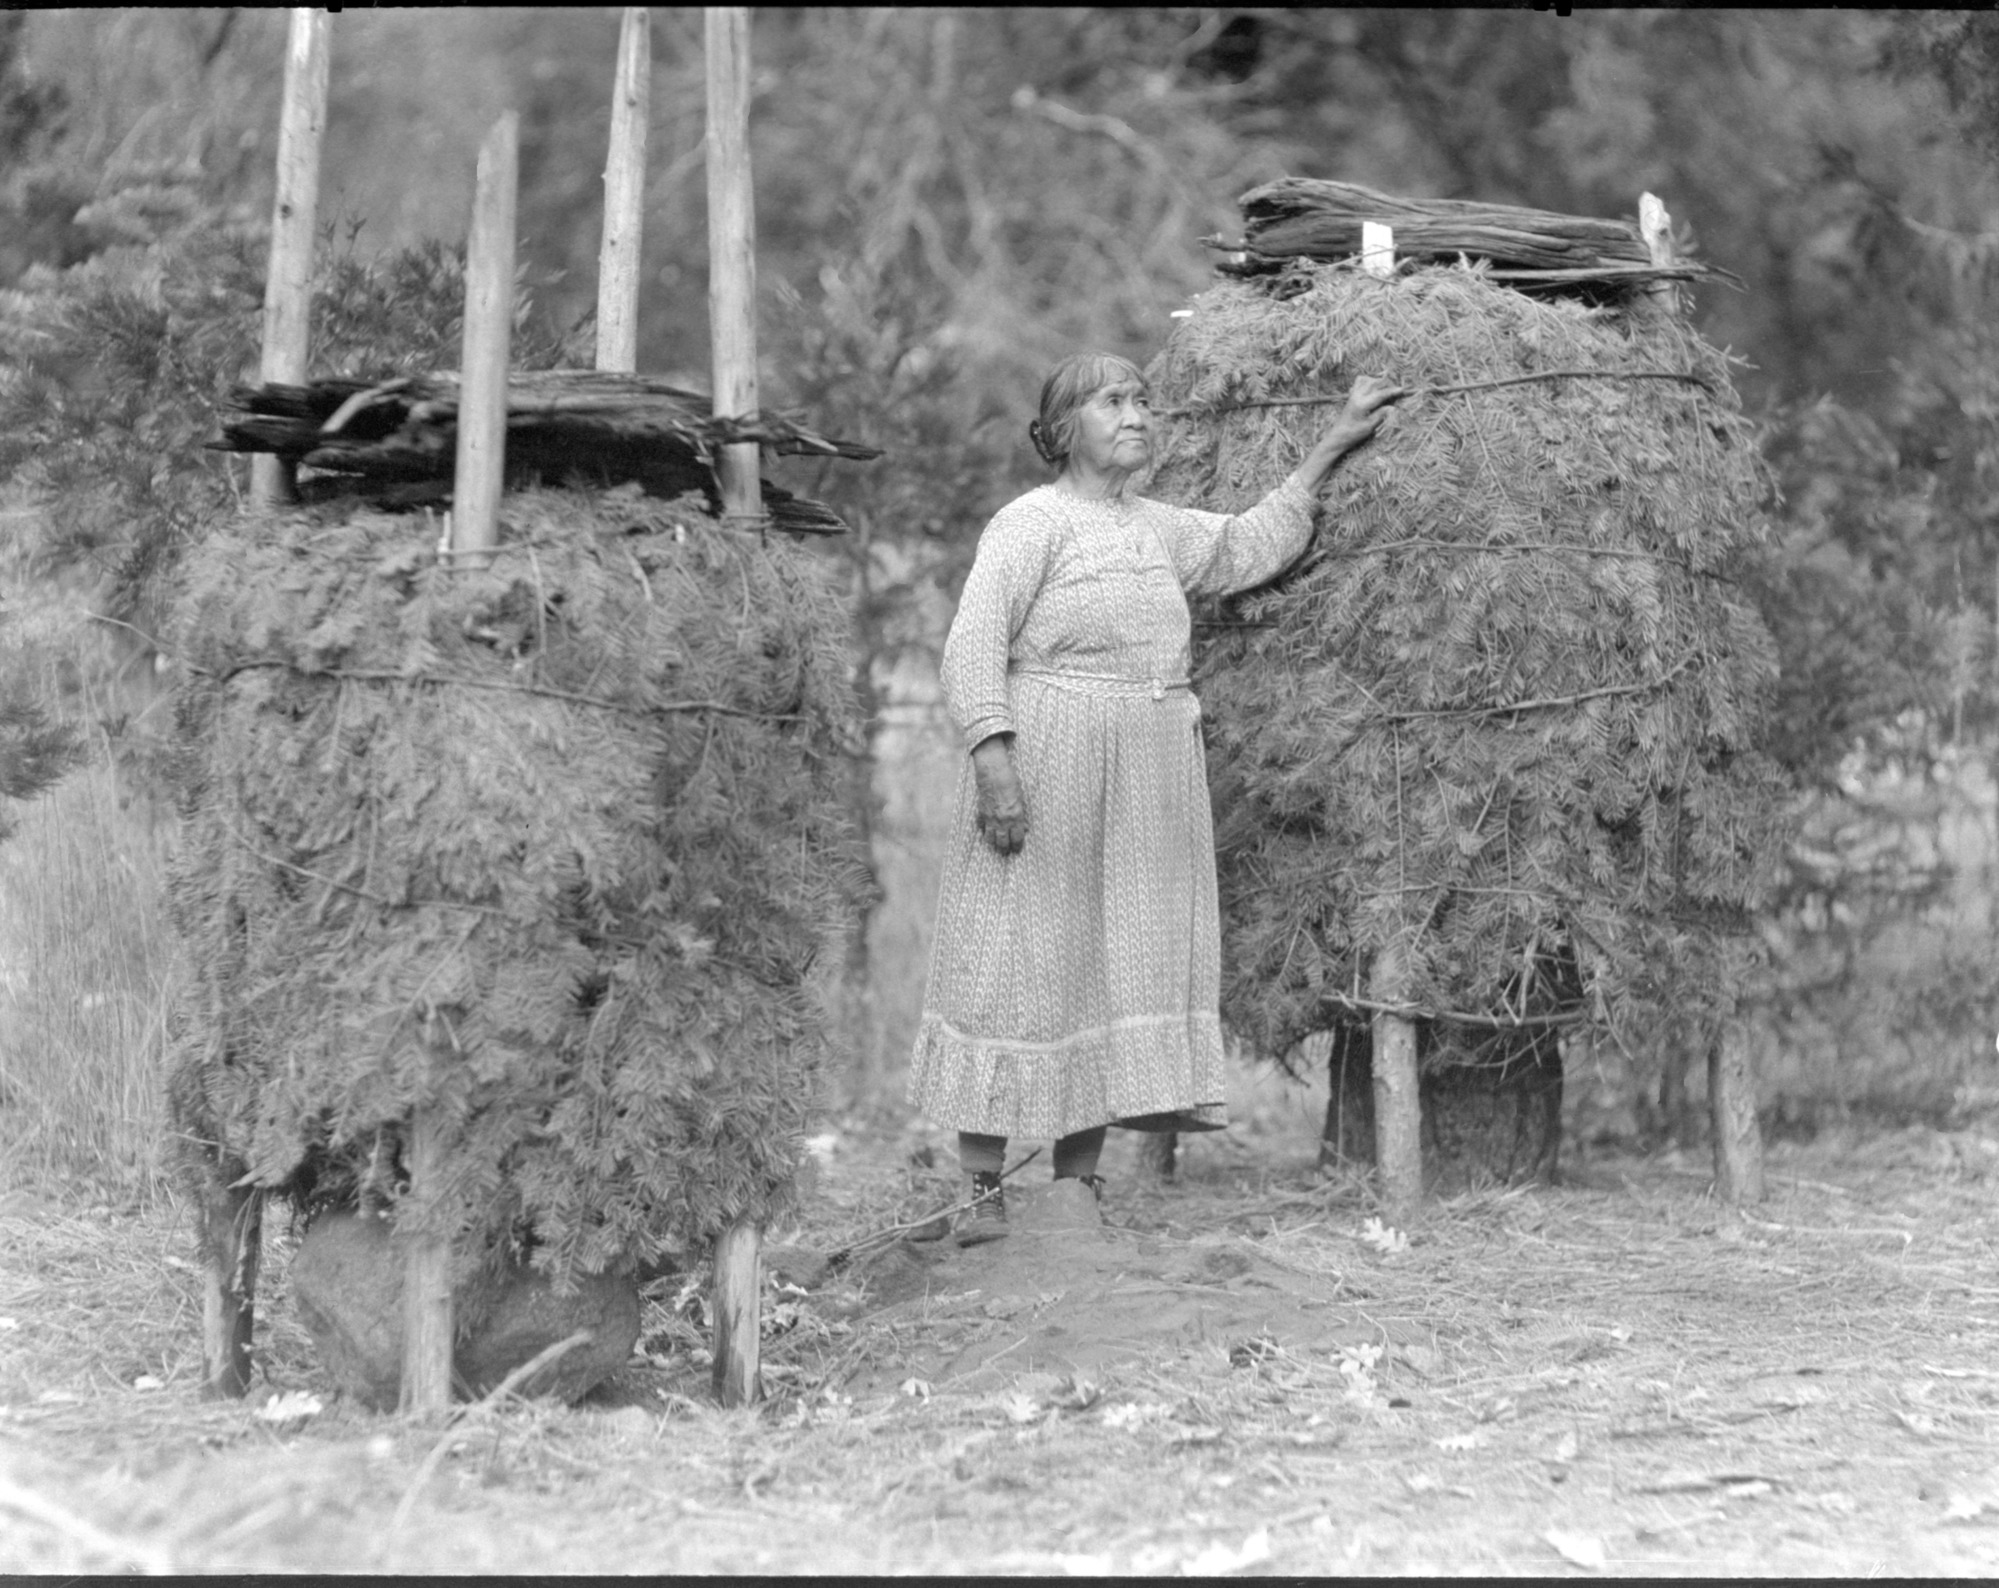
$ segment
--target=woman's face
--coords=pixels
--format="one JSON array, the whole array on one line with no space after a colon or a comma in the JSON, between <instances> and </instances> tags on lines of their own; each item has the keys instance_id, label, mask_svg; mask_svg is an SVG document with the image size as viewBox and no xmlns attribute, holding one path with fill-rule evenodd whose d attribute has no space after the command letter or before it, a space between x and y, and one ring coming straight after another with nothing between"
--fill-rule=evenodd
<instances>
[{"instance_id":1,"label":"woman's face","mask_svg":"<svg viewBox=\"0 0 1999 1588\"><path fill-rule=\"evenodd\" d=\"M1147 389L1138 381L1124 380L1101 387L1076 410L1072 465L1079 464L1093 472L1135 473L1150 461L1152 446L1152 417Z\"/></svg>"}]
</instances>

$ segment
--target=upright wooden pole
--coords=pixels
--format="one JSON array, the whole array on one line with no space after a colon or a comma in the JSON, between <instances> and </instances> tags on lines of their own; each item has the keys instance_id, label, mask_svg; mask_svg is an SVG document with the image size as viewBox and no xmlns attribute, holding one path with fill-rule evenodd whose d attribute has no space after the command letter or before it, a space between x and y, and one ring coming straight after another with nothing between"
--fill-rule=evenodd
<instances>
[{"instance_id":1,"label":"upright wooden pole","mask_svg":"<svg viewBox=\"0 0 1999 1588\"><path fill-rule=\"evenodd\" d=\"M640 263L649 112L651 33L648 8L628 7L624 9L612 109L607 163L597 318L596 368L602 372L636 373Z\"/></svg>"},{"instance_id":2,"label":"upright wooden pole","mask_svg":"<svg viewBox=\"0 0 1999 1588\"><path fill-rule=\"evenodd\" d=\"M330 55L329 13L300 7L290 14L277 159L276 185L265 295L260 379L266 383L303 384L308 368L312 266L322 145L325 131ZM289 461L261 453L252 460L252 500L267 508L296 500L296 469Z\"/></svg>"},{"instance_id":3,"label":"upright wooden pole","mask_svg":"<svg viewBox=\"0 0 1999 1588\"><path fill-rule=\"evenodd\" d=\"M241 1398L250 1388L256 1292L261 1248L262 1195L255 1190L232 1183L231 1172L242 1167L216 1152L203 1166L199 1221L204 1277L203 1322L204 1396Z\"/></svg>"},{"instance_id":4,"label":"upright wooden pole","mask_svg":"<svg viewBox=\"0 0 1999 1588\"><path fill-rule=\"evenodd\" d=\"M749 81L749 10L744 7L709 7L705 17L711 333L714 414L719 417L755 415L759 407L756 352L753 188L748 137ZM714 1389L725 1405L747 1405L760 1395L760 1227L745 1218L726 1228L717 1239L714 1257ZM725 447L718 467L726 516L759 518L762 509L756 444Z\"/></svg>"},{"instance_id":5,"label":"upright wooden pole","mask_svg":"<svg viewBox=\"0 0 1999 1588\"><path fill-rule=\"evenodd\" d=\"M713 1389L718 1399L726 1406L747 1406L761 1398L760 1359L760 1227L753 1221L745 1219L733 1223L716 1238L713 1261Z\"/></svg>"},{"instance_id":6,"label":"upright wooden pole","mask_svg":"<svg viewBox=\"0 0 1999 1588\"><path fill-rule=\"evenodd\" d=\"M1660 1088L1660 1109L1669 1138L1675 1145L1690 1146L1697 1126L1687 1093L1690 1066L1698 1050L1699 1032L1688 1032L1684 1041L1668 1041L1663 1052ZM1639 229L1653 266L1667 266L1675 261L1670 215L1660 198L1646 191L1639 198ZM1674 316L1680 307L1677 292L1670 281L1653 282L1634 306L1639 316L1656 319ZM1710 1110L1713 1118L1716 1095L1710 1086ZM1718 1129L1712 1136L1716 1153L1720 1152Z\"/></svg>"},{"instance_id":7,"label":"upright wooden pole","mask_svg":"<svg viewBox=\"0 0 1999 1588\"><path fill-rule=\"evenodd\" d=\"M1762 1145L1756 1109L1756 1090L1746 1028L1733 1012L1708 1039L1708 1094L1717 1194L1728 1204L1755 1203L1765 1195ZM1670 214L1656 194L1642 193L1639 206L1639 229L1655 267L1675 263ZM1648 288L1647 305L1651 314L1668 317L1680 311L1680 296L1672 281L1661 281ZM1669 1090L1680 1093L1685 1085L1683 1073L1675 1089L1662 1085L1662 1105ZM1668 1054L1668 1066L1683 1062L1678 1055Z\"/></svg>"},{"instance_id":8,"label":"upright wooden pole","mask_svg":"<svg viewBox=\"0 0 1999 1588\"><path fill-rule=\"evenodd\" d=\"M260 380L302 385L308 370L313 249L330 65L330 14L300 7L290 13L280 117L275 191L264 303ZM262 1195L232 1182L240 1167L217 1154L206 1166L199 1213L204 1274L203 1320L204 1394L239 1398L249 1390L262 1226ZM261 453L252 459L252 502L260 508L296 501L296 470L290 462Z\"/></svg>"},{"instance_id":9,"label":"upright wooden pole","mask_svg":"<svg viewBox=\"0 0 1999 1588\"><path fill-rule=\"evenodd\" d=\"M1375 1110L1376 1163L1384 1200L1392 1217L1404 1220L1416 1210L1422 1195L1421 1131L1419 1076L1414 1022L1401 1016L1378 1011L1372 1018L1372 1082ZM1404 949L1393 942L1378 951L1371 966L1369 996L1377 1004L1399 1006L1405 1003L1408 991L1404 969Z\"/></svg>"},{"instance_id":10,"label":"upright wooden pole","mask_svg":"<svg viewBox=\"0 0 1999 1588\"><path fill-rule=\"evenodd\" d=\"M498 543L498 510L504 475L508 369L513 302L518 161L518 116L510 110L495 123L479 150L466 272L466 292L451 543L453 554L475 558L492 550Z\"/></svg>"},{"instance_id":11,"label":"upright wooden pole","mask_svg":"<svg viewBox=\"0 0 1999 1588\"><path fill-rule=\"evenodd\" d=\"M503 488L514 265L518 161L518 116L509 111L491 128L478 153L466 273L466 292L450 549L458 566L474 565L489 557L498 544L498 510ZM432 1413L449 1407L453 1389L454 1303L451 1282L452 1254L449 1231L403 1236L404 1320L400 1408L407 1412ZM436 1208L451 1149L450 1132L435 1103L414 1110L405 1147L411 1199L417 1208ZM425 1040L434 1063L451 1063L461 1058L445 1024L434 1020Z\"/></svg>"},{"instance_id":12,"label":"upright wooden pole","mask_svg":"<svg viewBox=\"0 0 1999 1588\"><path fill-rule=\"evenodd\" d=\"M451 1244L448 1236L426 1234L403 1237L403 1355L398 1408L404 1412L431 1413L448 1409L452 1397L455 1315L451 1276ZM405 1150L412 1197L421 1202L436 1195L448 1153L448 1139L434 1106L415 1113Z\"/></svg>"},{"instance_id":13,"label":"upright wooden pole","mask_svg":"<svg viewBox=\"0 0 1999 1588\"><path fill-rule=\"evenodd\" d=\"M748 136L749 75L749 10L745 7L709 7L706 11L707 150L713 412L717 417L751 416L759 411L756 347L753 187ZM724 448L718 467L726 516L762 516L757 445L745 443Z\"/></svg>"},{"instance_id":14,"label":"upright wooden pole","mask_svg":"<svg viewBox=\"0 0 1999 1588\"><path fill-rule=\"evenodd\" d=\"M1739 1206L1763 1201L1766 1189L1753 1067L1745 1022L1732 1015L1712 1037L1707 1061L1716 1193L1726 1203Z\"/></svg>"},{"instance_id":15,"label":"upright wooden pole","mask_svg":"<svg viewBox=\"0 0 1999 1588\"><path fill-rule=\"evenodd\" d=\"M1662 201L1649 192L1641 194L1639 210L1640 231L1653 265L1661 267L1674 264L1676 257L1671 235L1671 218ZM1658 281L1647 288L1643 306L1654 315L1672 315L1679 310L1679 294L1672 281Z\"/></svg>"}]
</instances>

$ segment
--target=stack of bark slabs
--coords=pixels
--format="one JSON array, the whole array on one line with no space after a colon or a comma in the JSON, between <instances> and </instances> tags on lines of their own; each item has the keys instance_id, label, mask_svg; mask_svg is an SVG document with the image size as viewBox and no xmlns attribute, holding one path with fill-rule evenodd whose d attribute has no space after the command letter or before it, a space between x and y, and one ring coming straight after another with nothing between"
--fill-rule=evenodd
<instances>
[{"instance_id":1,"label":"stack of bark slabs","mask_svg":"<svg viewBox=\"0 0 1999 1588\"><path fill-rule=\"evenodd\" d=\"M1485 263L1492 277L1526 290L1594 285L1637 288L1663 281L1696 279L1716 272L1694 261L1656 262L1637 226L1632 223L1465 201L1399 198L1346 182L1285 177L1253 190L1239 200L1245 228L1240 239L1208 238L1207 244L1225 253L1218 267L1225 275L1252 276L1279 270L1292 259L1334 260L1360 257L1367 222L1392 227L1397 259L1441 263L1469 260Z\"/></svg>"},{"instance_id":2,"label":"stack of bark slabs","mask_svg":"<svg viewBox=\"0 0 1999 1588\"><path fill-rule=\"evenodd\" d=\"M776 453L866 460L880 455L877 448L822 436L799 422L771 413L741 420L712 416L710 397L643 376L589 371L512 372L507 384L506 463L509 480L596 487L636 481L651 493L669 497L695 491L718 500L714 462L722 446L757 443ZM236 388L217 450L270 454L321 473L322 494L358 494L387 505L441 501L452 493L460 394L460 375L446 370L373 383L352 379L323 379L300 386L273 382ZM773 527L798 532L837 533L846 527L829 508L766 482L764 499Z\"/></svg>"}]
</instances>

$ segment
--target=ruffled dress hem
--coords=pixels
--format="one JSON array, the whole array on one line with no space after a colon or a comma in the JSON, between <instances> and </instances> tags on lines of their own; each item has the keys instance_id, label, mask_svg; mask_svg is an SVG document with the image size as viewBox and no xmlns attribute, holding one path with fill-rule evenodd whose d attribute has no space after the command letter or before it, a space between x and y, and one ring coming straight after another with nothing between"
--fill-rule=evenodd
<instances>
[{"instance_id":1,"label":"ruffled dress hem","mask_svg":"<svg viewBox=\"0 0 1999 1588\"><path fill-rule=\"evenodd\" d=\"M1223 1046L1219 1018L1211 1013L1133 1017L1041 1043L967 1035L933 1012L921 1019L909 1081L911 1102L934 1124L951 1129L1011 1137L1055 1138L1104 1125L1147 1131L1225 1129Z\"/></svg>"}]
</instances>

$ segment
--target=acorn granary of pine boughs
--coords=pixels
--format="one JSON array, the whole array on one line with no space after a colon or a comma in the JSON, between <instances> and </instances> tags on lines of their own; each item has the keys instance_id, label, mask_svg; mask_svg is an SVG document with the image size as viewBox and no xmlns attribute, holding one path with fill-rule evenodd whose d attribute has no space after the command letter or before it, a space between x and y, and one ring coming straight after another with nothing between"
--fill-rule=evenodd
<instances>
[{"instance_id":1,"label":"acorn granary of pine boughs","mask_svg":"<svg viewBox=\"0 0 1999 1588\"><path fill-rule=\"evenodd\" d=\"M1629 1035L1659 1018L1693 1030L1727 1013L1755 943L1747 918L1770 885L1787 806L1781 773L1755 747L1775 668L1772 643L1734 575L1763 542L1766 475L1721 354L1673 314L1511 290L1478 263L1414 266L1381 280L1349 263L1300 263L1200 294L1151 370L1155 401L1174 418L1150 492L1222 512L1244 508L1296 463L1357 374L1381 374L1415 390L1380 434L1333 476L1307 557L1278 582L1211 615L1197 669L1210 753L1225 943L1224 1014L1266 1053L1282 1055L1309 1032L1368 1018L1371 963L1393 941L1407 957L1397 1003L1418 1014L1575 1010L1578 967L1590 1012Z\"/></svg>"},{"instance_id":2,"label":"acorn granary of pine boughs","mask_svg":"<svg viewBox=\"0 0 1999 1588\"><path fill-rule=\"evenodd\" d=\"M766 1220L786 1207L823 1060L823 986L866 879L841 796L840 763L858 743L842 609L822 562L796 546L720 525L694 498L662 503L631 488L596 493L526 490L505 499L501 546L487 567L443 567L435 520L341 503L216 524L185 567L175 638L188 675L179 700L178 790L185 825L171 895L194 975L177 1027L170 1088L178 1130L219 1166L299 1206L394 1207L399 1226L450 1237L461 1274L525 1248L558 1279L631 1267L743 1217ZM451 1143L440 1194L414 1205L403 1164L406 1124L418 1110L446 1122Z\"/></svg>"}]
</instances>

